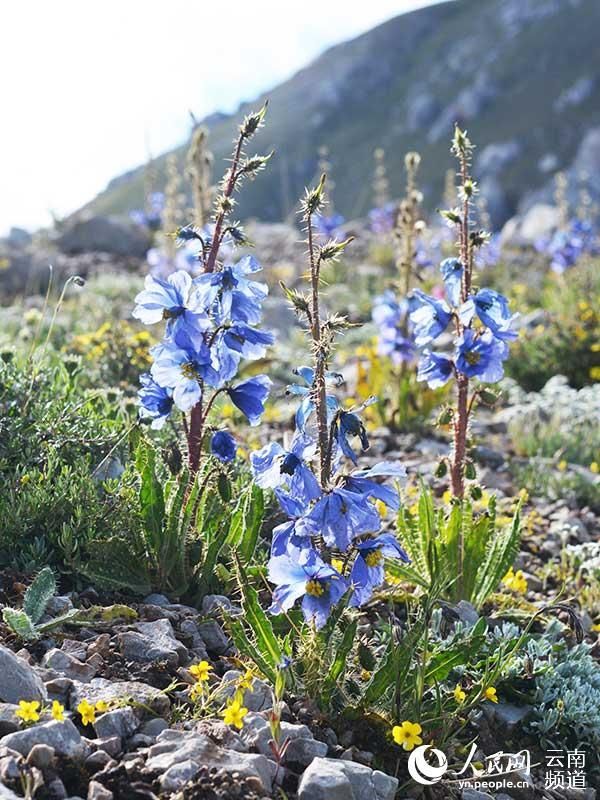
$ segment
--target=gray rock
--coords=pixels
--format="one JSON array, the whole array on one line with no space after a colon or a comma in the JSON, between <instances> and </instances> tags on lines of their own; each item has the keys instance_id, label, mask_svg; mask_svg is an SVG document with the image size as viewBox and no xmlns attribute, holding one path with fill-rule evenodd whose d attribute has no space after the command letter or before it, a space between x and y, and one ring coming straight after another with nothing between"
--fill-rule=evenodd
<instances>
[{"instance_id":1,"label":"gray rock","mask_svg":"<svg viewBox=\"0 0 600 800\"><path fill-rule=\"evenodd\" d=\"M45 617L52 618L63 614L73 609L74 607L70 596L66 595L56 595L49 600L46 606L45 613Z\"/></svg>"},{"instance_id":2,"label":"gray rock","mask_svg":"<svg viewBox=\"0 0 600 800\"><path fill-rule=\"evenodd\" d=\"M15 655L12 651L0 644L0 674L3 678L0 682L0 700L9 703L17 703L21 700L42 701L46 699L46 691L40 678L32 667L24 660Z\"/></svg>"},{"instance_id":3,"label":"gray rock","mask_svg":"<svg viewBox=\"0 0 600 800\"><path fill-rule=\"evenodd\" d=\"M155 738L164 730L168 728L168 724L167 721L161 718L157 718L146 721L141 728L141 733L150 737Z\"/></svg>"},{"instance_id":4,"label":"gray rock","mask_svg":"<svg viewBox=\"0 0 600 800\"><path fill-rule=\"evenodd\" d=\"M230 641L219 624L214 620L209 620L198 625L198 631L205 644L208 651L217 655L223 655L229 651L231 645Z\"/></svg>"},{"instance_id":5,"label":"gray rock","mask_svg":"<svg viewBox=\"0 0 600 800\"><path fill-rule=\"evenodd\" d=\"M179 626L179 630L182 636L188 637L191 642L191 648L188 654L195 660L208 660L208 655L205 643L199 632L197 623L192 619L188 618L181 621Z\"/></svg>"},{"instance_id":6,"label":"gray rock","mask_svg":"<svg viewBox=\"0 0 600 800\"><path fill-rule=\"evenodd\" d=\"M88 654L88 646L83 642L76 640L66 639L62 641L61 650L82 662L85 662Z\"/></svg>"},{"instance_id":7,"label":"gray rock","mask_svg":"<svg viewBox=\"0 0 600 800\"><path fill-rule=\"evenodd\" d=\"M142 663L148 663L156 661L164 661L174 667L183 663L188 658L188 652L185 646L175 638L173 627L168 619L160 619L149 622L136 623L134 631L125 631L119 635L119 643L121 652L126 659Z\"/></svg>"},{"instance_id":8,"label":"gray rock","mask_svg":"<svg viewBox=\"0 0 600 800\"><path fill-rule=\"evenodd\" d=\"M207 737L192 732L184 733L167 729L160 734L155 745L149 749L146 768L164 775L175 765L190 762L200 765L205 764L209 767L221 768L227 771L235 771L244 776L258 778L267 792L271 792L273 779L277 766L262 755L250 754L227 750L218 746Z\"/></svg>"},{"instance_id":9,"label":"gray rock","mask_svg":"<svg viewBox=\"0 0 600 800\"><path fill-rule=\"evenodd\" d=\"M130 221L114 217L94 216L87 219L79 220L71 224L57 240L56 244L62 252L71 255L96 251L108 253L115 255L143 258L151 244L150 235L146 230Z\"/></svg>"},{"instance_id":10,"label":"gray rock","mask_svg":"<svg viewBox=\"0 0 600 800\"><path fill-rule=\"evenodd\" d=\"M281 722L282 741L290 740L285 759L287 763L296 763L306 767L314 758L326 756L328 748L326 743L315 740L309 728L305 725L299 725ZM242 738L250 748L259 752L268 757L272 757L272 751L269 743L272 737L268 721L258 713L249 713L244 720L244 726L241 733Z\"/></svg>"},{"instance_id":11,"label":"gray rock","mask_svg":"<svg viewBox=\"0 0 600 800\"><path fill-rule=\"evenodd\" d=\"M115 709L102 714L98 716L94 724L94 728L98 737L107 738L117 736L123 739L128 738L136 732L140 725L140 723L134 711L129 707Z\"/></svg>"},{"instance_id":12,"label":"gray rock","mask_svg":"<svg viewBox=\"0 0 600 800\"><path fill-rule=\"evenodd\" d=\"M0 703L0 737L18 730L19 726L18 723L18 719L15 715L15 713L18 709L18 704Z\"/></svg>"},{"instance_id":13,"label":"gray rock","mask_svg":"<svg viewBox=\"0 0 600 800\"><path fill-rule=\"evenodd\" d=\"M461 599L453 608L458 615L460 620L467 625L472 626L476 624L479 619L479 614L473 605L467 601Z\"/></svg>"},{"instance_id":14,"label":"gray rock","mask_svg":"<svg viewBox=\"0 0 600 800\"><path fill-rule=\"evenodd\" d=\"M505 460L504 453L482 445L474 447L474 456L478 463L494 468L498 468L502 466Z\"/></svg>"},{"instance_id":15,"label":"gray rock","mask_svg":"<svg viewBox=\"0 0 600 800\"><path fill-rule=\"evenodd\" d=\"M315 758L302 775L298 791L298 800L393 800L398 787L398 780L381 772L373 770L355 762L324 758Z\"/></svg>"},{"instance_id":16,"label":"gray rock","mask_svg":"<svg viewBox=\"0 0 600 800\"><path fill-rule=\"evenodd\" d=\"M11 790L5 786L0 783L0 800L22 800L22 798L17 795Z\"/></svg>"},{"instance_id":17,"label":"gray rock","mask_svg":"<svg viewBox=\"0 0 600 800\"><path fill-rule=\"evenodd\" d=\"M55 752L52 746L44 744L35 744L32 748L27 756L26 761L28 765L36 767L42 770L49 768L52 764L55 756Z\"/></svg>"},{"instance_id":18,"label":"gray rock","mask_svg":"<svg viewBox=\"0 0 600 800\"><path fill-rule=\"evenodd\" d=\"M84 759L88 753L88 746L71 720L66 719L61 722L52 720L5 736L2 740L2 745L10 748L26 756L35 745L44 744L53 748L57 755L64 755L74 759Z\"/></svg>"},{"instance_id":19,"label":"gray rock","mask_svg":"<svg viewBox=\"0 0 600 800\"><path fill-rule=\"evenodd\" d=\"M187 760L174 764L166 770L160 778L161 789L165 792L176 792L181 788L197 774L200 769L200 764L195 761L188 759Z\"/></svg>"},{"instance_id":20,"label":"gray rock","mask_svg":"<svg viewBox=\"0 0 600 800\"><path fill-rule=\"evenodd\" d=\"M91 781L88 787L87 800L113 800L113 793L102 784L96 781Z\"/></svg>"},{"instance_id":21,"label":"gray rock","mask_svg":"<svg viewBox=\"0 0 600 800\"><path fill-rule=\"evenodd\" d=\"M482 175L488 175L499 176L505 168L515 160L520 155L522 147L517 139L512 139L507 141L491 143L483 148L477 159L477 171Z\"/></svg>"},{"instance_id":22,"label":"gray rock","mask_svg":"<svg viewBox=\"0 0 600 800\"><path fill-rule=\"evenodd\" d=\"M73 682L71 679L64 677L59 677L44 681L49 700L58 700L62 705L67 705L69 694L73 686Z\"/></svg>"},{"instance_id":23,"label":"gray rock","mask_svg":"<svg viewBox=\"0 0 600 800\"><path fill-rule=\"evenodd\" d=\"M97 750L88 756L85 761L85 767L93 774L105 768L110 763L114 761L109 754L102 750Z\"/></svg>"},{"instance_id":24,"label":"gray rock","mask_svg":"<svg viewBox=\"0 0 600 800\"><path fill-rule=\"evenodd\" d=\"M118 756L122 751L122 742L120 737L113 736L105 739L98 739L94 740L93 745L96 749L96 752L103 752L114 758Z\"/></svg>"},{"instance_id":25,"label":"gray rock","mask_svg":"<svg viewBox=\"0 0 600 800\"><path fill-rule=\"evenodd\" d=\"M557 228L560 222L560 210L555 206L542 203L535 203L522 218L515 232L515 239L526 244L533 244L539 239L551 235ZM504 239L504 229L501 237Z\"/></svg>"},{"instance_id":26,"label":"gray rock","mask_svg":"<svg viewBox=\"0 0 600 800\"><path fill-rule=\"evenodd\" d=\"M48 651L43 657L42 662L43 666L54 670L60 673L69 679L73 680L77 680L85 683L90 681L96 674L96 669L90 664L83 663L79 660L65 651L54 648Z\"/></svg>"},{"instance_id":27,"label":"gray rock","mask_svg":"<svg viewBox=\"0 0 600 800\"><path fill-rule=\"evenodd\" d=\"M483 709L488 718L505 727L509 733L514 731L523 721L528 715L530 710L528 706L518 706L505 702L500 702L496 704L484 704Z\"/></svg>"},{"instance_id":28,"label":"gray rock","mask_svg":"<svg viewBox=\"0 0 600 800\"><path fill-rule=\"evenodd\" d=\"M116 700L127 701L143 706L147 704L158 716L166 717L170 709L170 701L162 692L146 684L135 681L112 681L102 678L94 678L91 682L86 684L75 681L69 697L69 707L74 710L81 701L85 699L92 703L102 700L108 702Z\"/></svg>"},{"instance_id":29,"label":"gray rock","mask_svg":"<svg viewBox=\"0 0 600 800\"><path fill-rule=\"evenodd\" d=\"M170 600L164 595L156 593L152 593L143 599L144 604L160 606L167 606L170 604Z\"/></svg>"},{"instance_id":30,"label":"gray rock","mask_svg":"<svg viewBox=\"0 0 600 800\"><path fill-rule=\"evenodd\" d=\"M238 616L243 613L241 608L232 603L229 597L221 595L207 595L203 598L201 607L202 613L206 616L218 616L223 612L231 616Z\"/></svg>"},{"instance_id":31,"label":"gray rock","mask_svg":"<svg viewBox=\"0 0 600 800\"><path fill-rule=\"evenodd\" d=\"M265 710L272 707L273 699L272 691L269 685L259 679L254 679L251 689L246 689L244 693L244 706L250 711L256 712ZM220 697L227 699L233 697L237 690L237 684L242 675L241 671L235 670L229 670L223 676L219 692Z\"/></svg>"}]
</instances>

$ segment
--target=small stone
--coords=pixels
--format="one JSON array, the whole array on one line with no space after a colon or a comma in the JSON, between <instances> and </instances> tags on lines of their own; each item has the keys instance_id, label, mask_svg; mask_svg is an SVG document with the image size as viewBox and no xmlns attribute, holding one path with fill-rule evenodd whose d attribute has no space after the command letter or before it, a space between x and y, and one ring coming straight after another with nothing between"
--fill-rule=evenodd
<instances>
[{"instance_id":1,"label":"small stone","mask_svg":"<svg viewBox=\"0 0 600 800\"><path fill-rule=\"evenodd\" d=\"M167 619L159 619L151 622L137 623L134 631L126 631L118 635L121 652L126 659L142 663L148 663L156 661L164 661L174 667L182 664L187 660L188 652L184 645L175 638L173 627Z\"/></svg>"},{"instance_id":2,"label":"small stone","mask_svg":"<svg viewBox=\"0 0 600 800\"><path fill-rule=\"evenodd\" d=\"M144 735L150 737L155 738L164 730L169 727L167 721L161 718L153 718L155 719L148 720L142 727L140 732Z\"/></svg>"},{"instance_id":3,"label":"small stone","mask_svg":"<svg viewBox=\"0 0 600 800\"><path fill-rule=\"evenodd\" d=\"M188 759L172 765L161 775L160 780L161 789L165 792L173 792L177 791L197 774L200 769L200 765L194 761Z\"/></svg>"},{"instance_id":4,"label":"small stone","mask_svg":"<svg viewBox=\"0 0 600 800\"><path fill-rule=\"evenodd\" d=\"M170 604L170 600L164 595L156 593L153 593L144 598L143 603L146 604L160 606L167 606Z\"/></svg>"},{"instance_id":5,"label":"small stone","mask_svg":"<svg viewBox=\"0 0 600 800\"><path fill-rule=\"evenodd\" d=\"M207 595L203 598L201 607L202 613L206 616L219 616L224 612L229 616L239 616L243 613L241 608L232 603L229 597L221 595Z\"/></svg>"},{"instance_id":6,"label":"small stone","mask_svg":"<svg viewBox=\"0 0 600 800\"><path fill-rule=\"evenodd\" d=\"M0 674L3 678L0 682L0 700L10 703L18 704L19 700L38 701L44 701L46 697L46 691L40 678L31 666L24 660L15 655L12 651L0 644Z\"/></svg>"},{"instance_id":7,"label":"small stone","mask_svg":"<svg viewBox=\"0 0 600 800\"><path fill-rule=\"evenodd\" d=\"M97 739L93 743L96 749L96 752L103 752L112 757L117 757L122 751L122 743L120 737L114 736L102 739L101 738Z\"/></svg>"},{"instance_id":8,"label":"small stone","mask_svg":"<svg viewBox=\"0 0 600 800\"><path fill-rule=\"evenodd\" d=\"M35 744L32 748L27 756L26 761L28 765L37 767L42 770L49 768L52 764L55 756L54 748L45 744Z\"/></svg>"},{"instance_id":9,"label":"small stone","mask_svg":"<svg viewBox=\"0 0 600 800\"><path fill-rule=\"evenodd\" d=\"M110 646L111 638L108 633L103 633L97 637L97 639L87 648L88 657L95 655L99 655L104 659L108 657L110 653Z\"/></svg>"},{"instance_id":10,"label":"small stone","mask_svg":"<svg viewBox=\"0 0 600 800\"><path fill-rule=\"evenodd\" d=\"M61 650L62 650L80 661L85 662L88 648L86 644L77 640L66 639L62 641Z\"/></svg>"},{"instance_id":11,"label":"small stone","mask_svg":"<svg viewBox=\"0 0 600 800\"><path fill-rule=\"evenodd\" d=\"M94 728L98 737L105 738L116 736L126 739L131 736L139 727L140 723L133 710L129 707L115 709L102 714L95 719Z\"/></svg>"},{"instance_id":12,"label":"small stone","mask_svg":"<svg viewBox=\"0 0 600 800\"><path fill-rule=\"evenodd\" d=\"M23 755L27 755L36 744L45 744L53 748L57 755L64 755L76 760L82 759L87 755L88 745L82 738L78 730L69 718L61 722L53 720L7 735L2 740L3 745L17 751Z\"/></svg>"},{"instance_id":13,"label":"small stone","mask_svg":"<svg viewBox=\"0 0 600 800\"><path fill-rule=\"evenodd\" d=\"M48 794L55 800L66 800L69 796L65 786L63 782L59 777L56 777L47 783ZM71 797L70 800L74 800Z\"/></svg>"},{"instance_id":14,"label":"small stone","mask_svg":"<svg viewBox=\"0 0 600 800\"><path fill-rule=\"evenodd\" d=\"M102 700L107 702L119 700L142 706L148 706L156 715L166 717L170 709L170 701L163 693L153 687L138 681L112 681L102 678L95 678L89 683L74 682L69 698L69 706L73 711L81 701L85 699L92 703Z\"/></svg>"},{"instance_id":15,"label":"small stone","mask_svg":"<svg viewBox=\"0 0 600 800\"><path fill-rule=\"evenodd\" d=\"M56 595L51 598L46 605L45 612L45 617L50 619L66 613L74 608L71 598L67 595Z\"/></svg>"},{"instance_id":16,"label":"small stone","mask_svg":"<svg viewBox=\"0 0 600 800\"><path fill-rule=\"evenodd\" d=\"M208 651L216 655L224 655L229 651L231 643L220 625L214 620L208 620L198 625L198 631L204 642Z\"/></svg>"},{"instance_id":17,"label":"small stone","mask_svg":"<svg viewBox=\"0 0 600 800\"><path fill-rule=\"evenodd\" d=\"M308 766L314 758L326 756L328 748L326 743L315 740L309 728L305 725L297 725L286 722L281 722L281 735L282 741L289 740L285 758L287 763ZM268 757L272 758L273 754L269 743L272 737L268 721L258 713L249 713L245 718L241 736L248 746Z\"/></svg>"},{"instance_id":18,"label":"small stone","mask_svg":"<svg viewBox=\"0 0 600 800\"><path fill-rule=\"evenodd\" d=\"M18 720L14 713L18 710L18 705L7 703L0 703L0 738L5 735L13 732L19 729Z\"/></svg>"},{"instance_id":19,"label":"small stone","mask_svg":"<svg viewBox=\"0 0 600 800\"><path fill-rule=\"evenodd\" d=\"M96 670L90 665L83 663L79 660L63 650L55 649L51 649L43 657L42 662L42 666L52 669L70 679L87 683L95 676Z\"/></svg>"},{"instance_id":20,"label":"small stone","mask_svg":"<svg viewBox=\"0 0 600 800\"><path fill-rule=\"evenodd\" d=\"M20 756L5 756L0 759L0 784L16 780L20 777L21 773L19 762L20 762Z\"/></svg>"},{"instance_id":21,"label":"small stone","mask_svg":"<svg viewBox=\"0 0 600 800\"><path fill-rule=\"evenodd\" d=\"M87 800L113 800L113 793L100 783L96 781L91 781L88 788Z\"/></svg>"},{"instance_id":22,"label":"small stone","mask_svg":"<svg viewBox=\"0 0 600 800\"><path fill-rule=\"evenodd\" d=\"M22 798L17 795L11 790L7 787L0 784L0 800L22 800Z\"/></svg>"},{"instance_id":23,"label":"small stone","mask_svg":"<svg viewBox=\"0 0 600 800\"><path fill-rule=\"evenodd\" d=\"M114 760L110 756L105 750L96 750L87 757L85 761L85 766L88 771L93 774L105 768L105 767Z\"/></svg>"}]
</instances>

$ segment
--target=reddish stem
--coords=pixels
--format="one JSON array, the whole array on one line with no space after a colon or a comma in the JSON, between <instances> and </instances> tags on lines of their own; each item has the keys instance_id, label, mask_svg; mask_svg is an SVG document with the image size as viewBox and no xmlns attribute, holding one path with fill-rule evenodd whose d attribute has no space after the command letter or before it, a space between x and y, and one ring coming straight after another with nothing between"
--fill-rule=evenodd
<instances>
[{"instance_id":1,"label":"reddish stem","mask_svg":"<svg viewBox=\"0 0 600 800\"><path fill-rule=\"evenodd\" d=\"M204 269L205 272L213 272L215 268L217 256L221 241L223 225L227 212L225 209L221 208L216 218L214 232L210 250L206 262ZM224 192L224 198L229 199L233 193L238 176L237 170L242 150L244 136L240 132Z\"/></svg>"}]
</instances>

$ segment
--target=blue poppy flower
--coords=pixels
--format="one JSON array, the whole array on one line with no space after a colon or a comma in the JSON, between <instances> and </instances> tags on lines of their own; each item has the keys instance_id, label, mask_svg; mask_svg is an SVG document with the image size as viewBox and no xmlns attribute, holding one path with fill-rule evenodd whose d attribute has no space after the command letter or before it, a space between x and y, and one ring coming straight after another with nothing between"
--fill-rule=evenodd
<instances>
[{"instance_id":1,"label":"blue poppy flower","mask_svg":"<svg viewBox=\"0 0 600 800\"><path fill-rule=\"evenodd\" d=\"M392 291L388 290L375 299L372 314L373 322L377 325L379 333L378 338L378 351L381 355L389 357L395 364L399 364L412 361L415 354L415 347L411 337L406 335L406 326L405 321L408 314L408 303L404 300L398 303Z\"/></svg>"},{"instance_id":2,"label":"blue poppy flower","mask_svg":"<svg viewBox=\"0 0 600 800\"><path fill-rule=\"evenodd\" d=\"M205 380L211 384L219 378L212 364L212 355L208 346L202 341L199 347L195 347L193 339L184 330L180 330L172 339L167 339L152 349L151 353L155 359L151 369L151 375L158 385L173 390L173 401L180 410L186 412L199 402L202 392L200 382Z\"/></svg>"},{"instance_id":3,"label":"blue poppy flower","mask_svg":"<svg viewBox=\"0 0 600 800\"><path fill-rule=\"evenodd\" d=\"M470 324L475 312L481 322L491 331L496 338L509 341L517 338L518 333L510 328L517 315L510 315L508 299L503 295L491 289L481 289L464 303L459 312L460 320L466 325Z\"/></svg>"},{"instance_id":4,"label":"blue poppy flower","mask_svg":"<svg viewBox=\"0 0 600 800\"><path fill-rule=\"evenodd\" d=\"M334 568L322 561L314 551L309 551L302 560L288 555L276 556L270 559L268 569L268 579L277 586L273 594L273 601L269 611L273 614L279 614L290 610L296 601L302 598L301 606L305 620L319 629L325 625L333 607L337 604L347 590L347 582Z\"/></svg>"},{"instance_id":5,"label":"blue poppy flower","mask_svg":"<svg viewBox=\"0 0 600 800\"><path fill-rule=\"evenodd\" d=\"M341 215L336 213L329 216L318 214L314 219L314 223L317 231L321 234L329 237L334 236L340 227L345 224L345 218Z\"/></svg>"},{"instance_id":6,"label":"blue poppy flower","mask_svg":"<svg viewBox=\"0 0 600 800\"><path fill-rule=\"evenodd\" d=\"M195 281L202 304L206 309L211 311L219 325L227 321L241 322L252 325L257 324L261 318L261 308L262 302L268 293L268 287L264 284L247 278L247 276L260 270L260 266L254 257L246 256L234 265L229 265L218 271L200 275Z\"/></svg>"},{"instance_id":7,"label":"blue poppy flower","mask_svg":"<svg viewBox=\"0 0 600 800\"><path fill-rule=\"evenodd\" d=\"M494 383L504 377L503 362L509 355L508 347L505 342L494 337L489 330L481 335L467 328L457 342L456 366L459 371L471 378L478 378L481 382Z\"/></svg>"},{"instance_id":8,"label":"blue poppy flower","mask_svg":"<svg viewBox=\"0 0 600 800\"><path fill-rule=\"evenodd\" d=\"M426 345L439 336L447 327L452 317L450 309L444 301L439 301L418 289L414 289L409 301L410 307L410 318L414 326L415 344L419 347Z\"/></svg>"},{"instance_id":9,"label":"blue poppy flower","mask_svg":"<svg viewBox=\"0 0 600 800\"><path fill-rule=\"evenodd\" d=\"M381 519L377 510L366 496L341 488L335 488L319 499L311 510L296 522L296 533L300 536L322 536L327 545L345 551L354 539L364 534L377 532L381 526Z\"/></svg>"},{"instance_id":10,"label":"blue poppy flower","mask_svg":"<svg viewBox=\"0 0 600 800\"><path fill-rule=\"evenodd\" d=\"M336 418L333 429L333 436L343 454L351 460L356 465L357 459L348 439L349 436L356 436L359 438L362 450L365 451L369 448L369 442L365 426L361 419L356 413L340 411Z\"/></svg>"},{"instance_id":11,"label":"blue poppy flower","mask_svg":"<svg viewBox=\"0 0 600 800\"><path fill-rule=\"evenodd\" d=\"M440 263L440 270L445 284L446 294L452 305L456 307L460 305L461 301L461 296L463 269L462 262L456 258L447 258Z\"/></svg>"},{"instance_id":12,"label":"blue poppy flower","mask_svg":"<svg viewBox=\"0 0 600 800\"><path fill-rule=\"evenodd\" d=\"M139 379L142 387L138 392L138 397L141 405L140 414L143 416L152 418L151 428L155 429L161 429L170 414L173 406L173 401L172 390L158 385L149 373L143 373Z\"/></svg>"},{"instance_id":13,"label":"blue poppy flower","mask_svg":"<svg viewBox=\"0 0 600 800\"><path fill-rule=\"evenodd\" d=\"M183 328L187 328L190 334L197 337L210 326L210 322L203 309L195 291L192 279L186 271L180 270L170 275L164 280L149 274L145 280L145 289L135 297L136 306L132 316L146 324L153 324L163 320L167 320L167 335L173 335Z\"/></svg>"},{"instance_id":14,"label":"blue poppy flower","mask_svg":"<svg viewBox=\"0 0 600 800\"><path fill-rule=\"evenodd\" d=\"M355 547L358 551L350 575L350 582L354 589L350 602L351 606L360 606L366 603L371 597L375 589L383 583L385 577L384 564L385 557L398 558L407 564L410 560L408 556L392 533L384 533L374 538L355 543Z\"/></svg>"},{"instance_id":15,"label":"blue poppy flower","mask_svg":"<svg viewBox=\"0 0 600 800\"><path fill-rule=\"evenodd\" d=\"M265 375L260 375L251 378L241 383L234 387L227 388L227 392L235 406L248 418L251 426L255 426L260 423L260 419L264 411L264 404L269 394L271 384L271 380Z\"/></svg>"},{"instance_id":16,"label":"blue poppy flower","mask_svg":"<svg viewBox=\"0 0 600 800\"><path fill-rule=\"evenodd\" d=\"M301 537L296 534L295 527L296 520L292 519L275 527L272 532L271 551L271 556L288 555L295 553L297 558L303 559L298 554L305 551L311 547L310 542L306 537Z\"/></svg>"},{"instance_id":17,"label":"blue poppy flower","mask_svg":"<svg viewBox=\"0 0 600 800\"><path fill-rule=\"evenodd\" d=\"M219 374L223 383L231 380L237 373L241 359L254 360L264 357L267 347L273 344L275 340L274 334L251 327L243 323L235 323L218 334L213 344L219 366Z\"/></svg>"},{"instance_id":18,"label":"blue poppy flower","mask_svg":"<svg viewBox=\"0 0 600 800\"><path fill-rule=\"evenodd\" d=\"M312 392L312 385L314 381L314 370L306 365L293 370L293 373L299 376L308 386L303 386L299 384L291 384L286 387L286 394L301 397L303 398L295 416L296 426L299 431L304 432L308 422L315 409L314 403L311 396ZM325 376L326 386L331 386L338 387L345 381L341 373L327 372ZM329 423L339 406L337 399L332 395L327 395L326 400L328 419Z\"/></svg>"},{"instance_id":19,"label":"blue poppy flower","mask_svg":"<svg viewBox=\"0 0 600 800\"><path fill-rule=\"evenodd\" d=\"M417 377L417 381L426 381L429 387L434 389L443 386L449 379L453 372L453 362L442 354L426 350L421 355L418 366Z\"/></svg>"},{"instance_id":20,"label":"blue poppy flower","mask_svg":"<svg viewBox=\"0 0 600 800\"><path fill-rule=\"evenodd\" d=\"M230 432L225 430L221 430L214 433L211 439L211 451L221 462L225 463L233 461L236 457L237 447L236 441Z\"/></svg>"},{"instance_id":21,"label":"blue poppy flower","mask_svg":"<svg viewBox=\"0 0 600 800\"><path fill-rule=\"evenodd\" d=\"M385 462L381 462L368 469L356 471L351 475L343 476L343 485L345 489L365 496L369 498L379 500L392 510L397 511L399 507L399 498L398 493L395 489L372 480L378 477L390 477L400 481L406 478L406 469L400 464Z\"/></svg>"},{"instance_id":22,"label":"blue poppy flower","mask_svg":"<svg viewBox=\"0 0 600 800\"><path fill-rule=\"evenodd\" d=\"M306 458L314 455L316 447L308 438L302 435L296 435L288 452L276 442L270 443L258 451L253 452L250 457L252 469L256 483L262 488L272 488L285 487L285 492L297 501L307 504L320 496L321 490L316 478L306 462Z\"/></svg>"}]
</instances>

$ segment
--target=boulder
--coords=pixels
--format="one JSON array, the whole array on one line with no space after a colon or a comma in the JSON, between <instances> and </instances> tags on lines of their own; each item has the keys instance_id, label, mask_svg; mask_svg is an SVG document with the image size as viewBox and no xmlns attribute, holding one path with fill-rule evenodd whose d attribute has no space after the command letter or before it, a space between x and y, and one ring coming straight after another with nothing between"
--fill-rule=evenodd
<instances>
[{"instance_id":1,"label":"boulder","mask_svg":"<svg viewBox=\"0 0 600 800\"><path fill-rule=\"evenodd\" d=\"M393 800L398 787L398 780L384 773L354 762L327 758L315 758L303 774L298 788L298 800Z\"/></svg>"},{"instance_id":2,"label":"boulder","mask_svg":"<svg viewBox=\"0 0 600 800\"><path fill-rule=\"evenodd\" d=\"M3 746L27 756L34 746L43 744L53 748L56 754L66 756L76 760L85 758L88 754L89 747L71 720L66 719L62 722L53 720L45 723L37 724L23 730L4 736L0 741Z\"/></svg>"},{"instance_id":3,"label":"boulder","mask_svg":"<svg viewBox=\"0 0 600 800\"><path fill-rule=\"evenodd\" d=\"M175 668L187 659L188 653L186 647L175 637L173 628L168 619L158 619L150 622L137 623L134 630L122 632L119 636L119 643L121 652L126 659L142 663L148 663L156 661L164 661Z\"/></svg>"},{"instance_id":4,"label":"boulder","mask_svg":"<svg viewBox=\"0 0 600 800\"><path fill-rule=\"evenodd\" d=\"M100 216L93 216L86 219L80 219L71 223L56 241L57 246L64 254L71 255L97 251L120 256L128 256L140 258L144 257L151 244L150 234L145 228L129 220L116 217Z\"/></svg>"}]
</instances>

